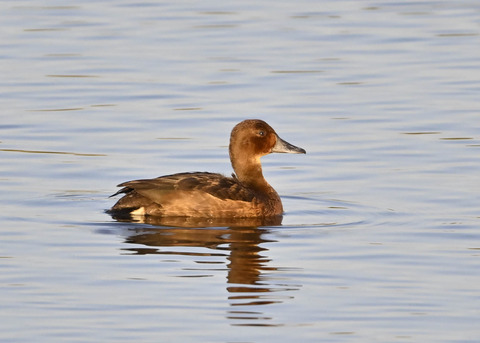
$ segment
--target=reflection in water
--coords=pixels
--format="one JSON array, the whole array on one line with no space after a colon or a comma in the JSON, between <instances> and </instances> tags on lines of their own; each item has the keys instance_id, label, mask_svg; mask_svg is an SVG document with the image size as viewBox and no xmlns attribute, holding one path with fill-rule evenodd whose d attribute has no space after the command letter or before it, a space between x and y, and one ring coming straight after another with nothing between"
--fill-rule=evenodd
<instances>
[{"instance_id":1,"label":"reflection in water","mask_svg":"<svg viewBox=\"0 0 480 343\"><path fill-rule=\"evenodd\" d=\"M112 218L118 221L125 222L131 222L147 224L158 226L190 228L233 227L248 227L271 226L276 226L281 225L282 217L280 216L261 218L207 218L185 217L161 217L137 215L128 215L124 216L112 215Z\"/></svg>"},{"instance_id":2,"label":"reflection in water","mask_svg":"<svg viewBox=\"0 0 480 343\"><path fill-rule=\"evenodd\" d=\"M236 310L228 311L227 318L236 321L231 325L273 326L270 322L272 318L264 315L258 307L252 308L252 306L267 305L280 302L294 297L281 295L281 292L287 291L298 290L299 285L288 285L284 278L279 284L271 274L281 268L271 266L271 261L266 254L268 250L262 244L275 242L264 237L269 233L269 229L250 226L221 228L147 227L146 226L128 229L129 235L125 242L147 246L150 248L129 248L124 250L140 254L152 254L184 256L212 256L222 258L226 257L227 268L227 290L230 295L229 298L230 306L234 306ZM184 250L185 247L208 248L211 252ZM178 249L163 250L158 248L153 249L150 247L177 247ZM211 262L202 261L196 261L200 264L214 264L218 265L219 261ZM207 267L199 270L213 270Z\"/></svg>"}]
</instances>

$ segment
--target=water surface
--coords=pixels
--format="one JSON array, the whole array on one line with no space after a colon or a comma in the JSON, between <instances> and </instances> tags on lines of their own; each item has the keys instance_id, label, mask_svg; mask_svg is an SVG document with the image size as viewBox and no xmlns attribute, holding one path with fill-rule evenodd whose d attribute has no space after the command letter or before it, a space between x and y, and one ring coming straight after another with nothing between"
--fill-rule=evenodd
<instances>
[{"instance_id":1,"label":"water surface","mask_svg":"<svg viewBox=\"0 0 480 343\"><path fill-rule=\"evenodd\" d=\"M5 2L0 28L0 189L0 304L0 340L7 342L161 342L478 342L480 314L480 104L480 8L475 1L438 2L304 1L190 2L87 1L73 6L27 1ZM142 223L117 222L103 212L116 201L108 198L122 181L187 171L231 172L227 148L230 131L236 123L249 117L267 120L284 139L307 150L307 155L271 155L263 158L265 176L281 195L286 212L281 225L214 223L212 228L197 222L189 228Z\"/></svg>"}]
</instances>

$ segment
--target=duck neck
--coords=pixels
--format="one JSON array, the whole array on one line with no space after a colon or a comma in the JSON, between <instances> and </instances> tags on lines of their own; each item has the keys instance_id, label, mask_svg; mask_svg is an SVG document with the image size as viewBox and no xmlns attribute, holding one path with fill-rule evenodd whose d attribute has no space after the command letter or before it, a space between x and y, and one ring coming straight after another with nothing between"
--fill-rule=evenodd
<instances>
[{"instance_id":1,"label":"duck neck","mask_svg":"<svg viewBox=\"0 0 480 343\"><path fill-rule=\"evenodd\" d=\"M245 185L263 193L270 193L275 190L268 184L263 175L262 168L259 160L254 160L239 162L232 158L232 165L237 177L241 183Z\"/></svg>"}]
</instances>

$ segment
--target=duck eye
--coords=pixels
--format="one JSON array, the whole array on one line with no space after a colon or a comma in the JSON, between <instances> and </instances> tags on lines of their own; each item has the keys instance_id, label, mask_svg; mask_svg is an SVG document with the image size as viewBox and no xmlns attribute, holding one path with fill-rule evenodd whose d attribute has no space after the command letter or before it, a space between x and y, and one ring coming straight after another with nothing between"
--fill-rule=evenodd
<instances>
[{"instance_id":1,"label":"duck eye","mask_svg":"<svg viewBox=\"0 0 480 343\"><path fill-rule=\"evenodd\" d=\"M262 137L265 136L265 131L261 130L259 132L258 130L258 135Z\"/></svg>"}]
</instances>

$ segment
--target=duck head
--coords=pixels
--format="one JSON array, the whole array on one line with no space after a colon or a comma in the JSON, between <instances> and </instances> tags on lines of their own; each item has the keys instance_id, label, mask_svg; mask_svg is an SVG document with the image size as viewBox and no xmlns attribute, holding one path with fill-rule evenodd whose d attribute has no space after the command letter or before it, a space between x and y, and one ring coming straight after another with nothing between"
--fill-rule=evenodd
<instances>
[{"instance_id":1,"label":"duck head","mask_svg":"<svg viewBox=\"0 0 480 343\"><path fill-rule=\"evenodd\" d=\"M261 157L271 153L286 153L305 154L306 151L287 142L280 138L272 127L262 120L254 119L250 120L245 120L236 125L231 132L229 151L231 162L238 179L242 182L252 185L259 183L266 183L263 177L260 159Z\"/></svg>"}]
</instances>

